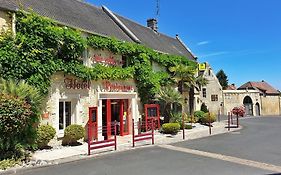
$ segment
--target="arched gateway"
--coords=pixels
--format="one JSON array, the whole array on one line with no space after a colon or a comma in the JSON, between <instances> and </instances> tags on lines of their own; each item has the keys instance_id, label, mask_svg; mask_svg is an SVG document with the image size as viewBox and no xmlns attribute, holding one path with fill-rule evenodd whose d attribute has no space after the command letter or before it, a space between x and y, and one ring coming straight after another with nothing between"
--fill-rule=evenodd
<instances>
[{"instance_id":1,"label":"arched gateway","mask_svg":"<svg viewBox=\"0 0 281 175\"><path fill-rule=\"evenodd\" d=\"M253 116L253 104L252 99L248 96L246 96L243 101L243 103L245 107L245 115L248 115Z\"/></svg>"},{"instance_id":2,"label":"arched gateway","mask_svg":"<svg viewBox=\"0 0 281 175\"><path fill-rule=\"evenodd\" d=\"M255 106L256 116L260 116L260 106L258 102L255 104Z\"/></svg>"}]
</instances>

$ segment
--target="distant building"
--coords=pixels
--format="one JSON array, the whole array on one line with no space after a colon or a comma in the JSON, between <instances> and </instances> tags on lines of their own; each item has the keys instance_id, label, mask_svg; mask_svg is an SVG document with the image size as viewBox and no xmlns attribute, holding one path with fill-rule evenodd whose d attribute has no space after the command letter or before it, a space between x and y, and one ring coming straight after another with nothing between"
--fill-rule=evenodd
<instances>
[{"instance_id":1,"label":"distant building","mask_svg":"<svg viewBox=\"0 0 281 175\"><path fill-rule=\"evenodd\" d=\"M260 81L262 82L248 82L239 87L237 90L233 89L230 87L226 90L223 91L224 113L225 115L233 109L233 107L240 106L244 105L246 111L246 115L251 116L257 116L280 115L281 113L281 107L280 92L264 81Z\"/></svg>"}]
</instances>

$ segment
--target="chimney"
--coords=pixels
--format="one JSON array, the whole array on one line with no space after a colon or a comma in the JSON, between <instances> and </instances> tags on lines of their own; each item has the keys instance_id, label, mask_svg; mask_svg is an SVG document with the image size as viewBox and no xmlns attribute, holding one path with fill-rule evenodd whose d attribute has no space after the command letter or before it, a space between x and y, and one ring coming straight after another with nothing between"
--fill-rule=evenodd
<instances>
[{"instance_id":1,"label":"chimney","mask_svg":"<svg viewBox=\"0 0 281 175\"><path fill-rule=\"evenodd\" d=\"M147 27L148 27L155 31L156 33L158 29L157 22L158 21L154 18L150 18L152 19L148 19L147 22Z\"/></svg>"}]
</instances>

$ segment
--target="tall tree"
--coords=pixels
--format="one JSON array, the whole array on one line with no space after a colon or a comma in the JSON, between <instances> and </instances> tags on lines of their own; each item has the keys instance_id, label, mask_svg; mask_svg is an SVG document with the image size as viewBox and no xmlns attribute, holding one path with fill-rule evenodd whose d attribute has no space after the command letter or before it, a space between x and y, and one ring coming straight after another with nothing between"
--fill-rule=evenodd
<instances>
[{"instance_id":1,"label":"tall tree","mask_svg":"<svg viewBox=\"0 0 281 175\"><path fill-rule=\"evenodd\" d=\"M218 79L223 89L226 89L228 86L228 78L224 71L221 69L221 70L217 72L216 76Z\"/></svg>"},{"instance_id":2,"label":"tall tree","mask_svg":"<svg viewBox=\"0 0 281 175\"><path fill-rule=\"evenodd\" d=\"M183 93L185 90L189 92L187 93L190 93L190 89L192 89L196 83L195 79L195 75L197 71L196 72L196 67L192 66L188 66L182 65L181 64L170 68L169 70L174 73L173 78L180 86L181 93ZM182 107L182 117L183 135L183 139L185 139L184 126L184 104Z\"/></svg>"}]
</instances>

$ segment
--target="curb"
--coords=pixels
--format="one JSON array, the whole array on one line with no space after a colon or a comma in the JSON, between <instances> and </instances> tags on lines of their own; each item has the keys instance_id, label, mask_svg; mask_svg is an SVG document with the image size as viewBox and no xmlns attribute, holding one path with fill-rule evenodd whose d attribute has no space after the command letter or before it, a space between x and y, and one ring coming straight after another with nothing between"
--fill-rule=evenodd
<instances>
[{"instance_id":1,"label":"curb","mask_svg":"<svg viewBox=\"0 0 281 175\"><path fill-rule=\"evenodd\" d=\"M93 158L97 158L108 155L118 153L129 151L137 149L141 149L145 148L154 147L159 145L168 144L172 144L177 143L194 140L217 135L229 133L234 132L240 130L244 128L241 124L239 128L236 128L229 131L225 131L220 133L213 133L210 135L206 135L201 137L188 139L188 138L184 140L179 140L172 142L168 143L164 143L151 145L144 145L123 149L115 151L110 151L98 153L89 156L87 155L77 155L59 159L57 159L50 161L50 164L42 165L38 165L29 167L25 167L13 168L6 170L5 170L1 172L0 170L0 175L10 175L20 173L28 172L28 171L41 168L54 166L64 164L78 161L83 160L87 160Z\"/></svg>"}]
</instances>

